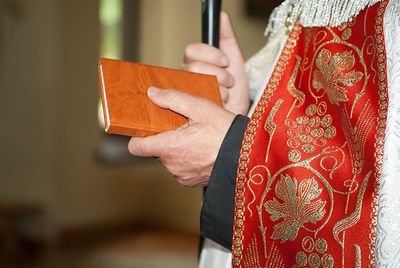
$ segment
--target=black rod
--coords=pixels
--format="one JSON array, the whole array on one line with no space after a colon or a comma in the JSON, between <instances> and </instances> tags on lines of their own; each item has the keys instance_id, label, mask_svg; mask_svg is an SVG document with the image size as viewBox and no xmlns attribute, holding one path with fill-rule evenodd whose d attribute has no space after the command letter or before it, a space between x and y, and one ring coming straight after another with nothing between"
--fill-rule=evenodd
<instances>
[{"instance_id":1,"label":"black rod","mask_svg":"<svg viewBox=\"0 0 400 268\"><path fill-rule=\"evenodd\" d=\"M219 47L219 40L220 18L221 6L222 0L202 0L202 42L211 45L215 47Z\"/></svg>"},{"instance_id":2,"label":"black rod","mask_svg":"<svg viewBox=\"0 0 400 268\"><path fill-rule=\"evenodd\" d=\"M202 0L202 42L213 46L219 48L220 23L220 16L222 0ZM203 246L204 240L200 235L199 256L200 259L200 253ZM206 188L203 189L203 194L205 194Z\"/></svg>"}]
</instances>

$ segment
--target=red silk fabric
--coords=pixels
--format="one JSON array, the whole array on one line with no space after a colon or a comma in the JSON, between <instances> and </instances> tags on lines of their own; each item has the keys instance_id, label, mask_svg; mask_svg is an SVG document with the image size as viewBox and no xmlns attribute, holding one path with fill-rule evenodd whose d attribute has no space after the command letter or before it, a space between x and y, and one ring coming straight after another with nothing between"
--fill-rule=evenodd
<instances>
[{"instance_id":1,"label":"red silk fabric","mask_svg":"<svg viewBox=\"0 0 400 268\"><path fill-rule=\"evenodd\" d=\"M376 212L376 200L382 161L387 107L386 59L383 32L383 18L387 3L383 1L366 9L350 22L337 27L304 28L295 24L263 95L248 125L243 143L239 165L235 201L235 214L233 244L233 267L373 267Z\"/></svg>"}]
</instances>

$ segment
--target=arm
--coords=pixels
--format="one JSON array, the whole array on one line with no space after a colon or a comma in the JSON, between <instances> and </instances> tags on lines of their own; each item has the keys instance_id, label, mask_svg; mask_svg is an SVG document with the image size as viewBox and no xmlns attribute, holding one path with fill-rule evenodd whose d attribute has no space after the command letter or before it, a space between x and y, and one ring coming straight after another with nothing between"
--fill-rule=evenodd
<instances>
[{"instance_id":1,"label":"arm","mask_svg":"<svg viewBox=\"0 0 400 268\"><path fill-rule=\"evenodd\" d=\"M219 106L205 99L170 89L149 88L148 93L148 97L157 105L163 108L169 109L183 115L189 119L188 123L175 130L163 132L162 133L144 138L132 138L129 143L128 148L131 154L138 156L157 157L170 173L175 175L177 182L185 186L203 186L207 185L213 167L220 147L225 136L235 116L236 115Z\"/></svg>"},{"instance_id":2,"label":"arm","mask_svg":"<svg viewBox=\"0 0 400 268\"><path fill-rule=\"evenodd\" d=\"M236 115L206 100L173 90L163 90L152 88L148 93L151 100L159 106L173 110L187 116L190 120L188 124L177 129L146 138L132 138L129 144L129 150L133 155L158 157L162 163L176 178L179 183L186 186L208 185L203 205L201 223L202 235L211 239L230 249L232 232L234 195L238 162L243 137L249 118L240 115Z\"/></svg>"},{"instance_id":3,"label":"arm","mask_svg":"<svg viewBox=\"0 0 400 268\"><path fill-rule=\"evenodd\" d=\"M237 170L243 136L249 119L244 116L238 115L232 123L225 137L220 149L212 172L204 198L201 215L201 232L202 236L210 239L231 250L232 239L234 204L234 197L235 191Z\"/></svg>"}]
</instances>

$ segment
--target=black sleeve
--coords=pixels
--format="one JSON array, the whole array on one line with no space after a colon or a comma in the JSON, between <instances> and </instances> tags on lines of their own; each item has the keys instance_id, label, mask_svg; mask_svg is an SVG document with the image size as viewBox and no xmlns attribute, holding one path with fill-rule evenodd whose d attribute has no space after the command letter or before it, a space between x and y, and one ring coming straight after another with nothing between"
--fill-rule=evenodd
<instances>
[{"instance_id":1,"label":"black sleeve","mask_svg":"<svg viewBox=\"0 0 400 268\"><path fill-rule=\"evenodd\" d=\"M249 118L238 114L232 123L224 139L218 154L204 197L200 220L201 234L203 237L208 238L231 250L232 241L234 212L234 199L238 164L242 142Z\"/></svg>"}]
</instances>

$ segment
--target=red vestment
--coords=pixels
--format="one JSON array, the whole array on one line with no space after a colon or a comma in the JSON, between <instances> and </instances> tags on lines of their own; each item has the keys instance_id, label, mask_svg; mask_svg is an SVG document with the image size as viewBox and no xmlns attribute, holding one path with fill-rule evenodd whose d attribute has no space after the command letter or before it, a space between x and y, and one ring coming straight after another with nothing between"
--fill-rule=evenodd
<instances>
[{"instance_id":1,"label":"red vestment","mask_svg":"<svg viewBox=\"0 0 400 268\"><path fill-rule=\"evenodd\" d=\"M232 251L234 267L373 267L377 198L383 153L387 106L386 56L383 32L383 17L388 1L383 1L366 9L350 22L337 27L325 27L303 28L297 23L293 28L269 82L248 125L242 147L239 164L235 200L235 216Z\"/></svg>"}]
</instances>

